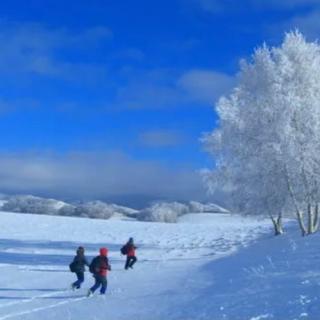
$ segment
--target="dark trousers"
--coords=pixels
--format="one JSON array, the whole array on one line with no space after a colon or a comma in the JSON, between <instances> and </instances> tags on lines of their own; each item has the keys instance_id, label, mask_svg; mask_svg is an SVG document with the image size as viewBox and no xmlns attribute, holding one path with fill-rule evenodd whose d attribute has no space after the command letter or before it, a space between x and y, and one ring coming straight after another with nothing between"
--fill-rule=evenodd
<instances>
[{"instance_id":1,"label":"dark trousers","mask_svg":"<svg viewBox=\"0 0 320 320\"><path fill-rule=\"evenodd\" d=\"M82 283L84 282L84 272L76 272L77 279L78 280L73 283L73 287L77 288L78 289L80 288Z\"/></svg>"},{"instance_id":2,"label":"dark trousers","mask_svg":"<svg viewBox=\"0 0 320 320\"><path fill-rule=\"evenodd\" d=\"M135 256L127 256L126 262L125 265L125 269L128 269L129 267L132 268L132 266L136 263L137 259Z\"/></svg>"},{"instance_id":3,"label":"dark trousers","mask_svg":"<svg viewBox=\"0 0 320 320\"><path fill-rule=\"evenodd\" d=\"M105 294L107 287L107 280L106 276L96 275L94 275L95 281L95 283L90 289L93 294L101 285L100 292L101 294Z\"/></svg>"}]
</instances>

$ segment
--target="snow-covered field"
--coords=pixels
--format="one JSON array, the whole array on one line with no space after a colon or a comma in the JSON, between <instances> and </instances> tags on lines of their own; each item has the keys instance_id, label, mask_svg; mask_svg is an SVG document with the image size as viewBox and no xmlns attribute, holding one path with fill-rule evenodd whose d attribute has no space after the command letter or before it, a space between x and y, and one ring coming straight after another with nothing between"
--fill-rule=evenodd
<instances>
[{"instance_id":1,"label":"snow-covered field","mask_svg":"<svg viewBox=\"0 0 320 320\"><path fill-rule=\"evenodd\" d=\"M150 223L133 221L123 221L116 219L106 220L8 213L1 212L0 217L0 319L115 319L228 319L232 320L285 319L320 319L320 307L317 299L320 294L320 264L316 262L320 256L315 250L319 241L318 235L303 239L295 230L280 238L273 238L269 221L222 214L191 214L183 216L177 224ZM74 292L69 289L70 283L75 280L73 274L68 271L68 266L78 245L85 246L88 258L95 256L100 246L108 246L112 270L108 277L109 284L106 296L86 297L86 290L94 283L90 273L86 271L86 279L82 289ZM138 246L138 262L133 270L127 271L123 270L124 260L119 251L122 244L132 235Z\"/></svg>"}]
</instances>

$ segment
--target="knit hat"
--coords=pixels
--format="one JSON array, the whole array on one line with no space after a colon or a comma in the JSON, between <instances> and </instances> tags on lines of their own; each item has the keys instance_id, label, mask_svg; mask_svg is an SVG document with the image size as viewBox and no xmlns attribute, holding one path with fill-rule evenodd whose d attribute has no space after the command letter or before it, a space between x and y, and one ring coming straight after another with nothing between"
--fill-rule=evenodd
<instances>
[{"instance_id":1,"label":"knit hat","mask_svg":"<svg viewBox=\"0 0 320 320\"><path fill-rule=\"evenodd\" d=\"M84 254L84 248L85 247L79 246L77 250L77 253L80 254Z\"/></svg>"},{"instance_id":2,"label":"knit hat","mask_svg":"<svg viewBox=\"0 0 320 320\"><path fill-rule=\"evenodd\" d=\"M108 249L104 247L102 248L100 248L100 255L105 256L107 256L108 252Z\"/></svg>"}]
</instances>

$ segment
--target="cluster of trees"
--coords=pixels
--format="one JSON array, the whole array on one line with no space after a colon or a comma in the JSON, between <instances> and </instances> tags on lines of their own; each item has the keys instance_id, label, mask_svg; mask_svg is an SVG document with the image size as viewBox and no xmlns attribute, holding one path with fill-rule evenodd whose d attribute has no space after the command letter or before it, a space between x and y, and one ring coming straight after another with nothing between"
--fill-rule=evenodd
<instances>
[{"instance_id":1,"label":"cluster of trees","mask_svg":"<svg viewBox=\"0 0 320 320\"><path fill-rule=\"evenodd\" d=\"M137 210L113 204L108 204L101 201L93 201L82 203L75 205L53 199L48 199L29 195L24 196L13 196L8 198L4 203L1 208L2 211L29 213L52 215L74 216L102 219L108 219L115 214L118 213L128 216L134 216Z\"/></svg>"},{"instance_id":2,"label":"cluster of trees","mask_svg":"<svg viewBox=\"0 0 320 320\"><path fill-rule=\"evenodd\" d=\"M204 204L196 201L190 201L189 203L169 202L155 202L150 206L140 211L137 216L138 220L145 221L175 223L177 222L179 217L185 214L192 213L228 213L229 211L215 204L211 203Z\"/></svg>"},{"instance_id":3,"label":"cluster of trees","mask_svg":"<svg viewBox=\"0 0 320 320\"><path fill-rule=\"evenodd\" d=\"M178 221L178 217L189 212L189 207L186 205L181 203L175 202L170 203L166 202L158 202L145 209L141 210L138 216L138 219L144 221L162 222L173 223Z\"/></svg>"},{"instance_id":4,"label":"cluster of trees","mask_svg":"<svg viewBox=\"0 0 320 320\"><path fill-rule=\"evenodd\" d=\"M269 47L264 45L255 51L250 61L242 61L237 85L228 97L223 97L217 102L216 111L219 117L219 127L203 137L203 141L207 149L212 155L215 161L213 170L204 171L204 178L210 191L223 187L229 194L233 210L250 214L264 214L269 216L274 224L275 234L283 233L282 218L285 214L296 216L303 235L311 234L318 229L320 190L320 47L317 42L307 42L301 33L297 31L286 34L283 42L280 47Z\"/></svg>"},{"instance_id":5,"label":"cluster of trees","mask_svg":"<svg viewBox=\"0 0 320 320\"><path fill-rule=\"evenodd\" d=\"M92 201L76 204L71 204L53 199L49 199L29 195L25 196L14 196L10 197L2 204L1 211L42 214L68 216L73 216L100 219L108 219L117 214L132 218L135 218L141 221L165 222L172 223L177 222L179 216L192 212L213 212L220 213L227 212L226 210L212 203L204 204L194 201L187 204L183 204L178 202L155 202L150 206L139 211L134 209L114 204L110 204L100 201Z\"/></svg>"},{"instance_id":6,"label":"cluster of trees","mask_svg":"<svg viewBox=\"0 0 320 320\"><path fill-rule=\"evenodd\" d=\"M60 215L62 215L84 217L99 219L109 219L115 212L114 208L100 201L90 201L92 202L88 202L81 204L77 205L73 205L67 204L60 209L59 212Z\"/></svg>"},{"instance_id":7,"label":"cluster of trees","mask_svg":"<svg viewBox=\"0 0 320 320\"><path fill-rule=\"evenodd\" d=\"M55 215L59 214L59 212L66 204L66 203L52 199L49 199L31 196L30 194L26 196L17 196L9 197L3 204L1 208L2 211L18 212L23 213L31 213L40 214Z\"/></svg>"}]
</instances>

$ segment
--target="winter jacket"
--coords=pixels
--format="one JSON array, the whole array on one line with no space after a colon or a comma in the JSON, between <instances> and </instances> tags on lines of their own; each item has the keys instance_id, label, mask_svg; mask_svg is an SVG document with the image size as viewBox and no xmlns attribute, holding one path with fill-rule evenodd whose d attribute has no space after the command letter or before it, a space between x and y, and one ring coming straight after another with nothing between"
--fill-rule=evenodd
<instances>
[{"instance_id":1,"label":"winter jacket","mask_svg":"<svg viewBox=\"0 0 320 320\"><path fill-rule=\"evenodd\" d=\"M136 246L133 246L135 245L131 243L127 243L127 256L130 257L134 257L135 255Z\"/></svg>"},{"instance_id":2,"label":"winter jacket","mask_svg":"<svg viewBox=\"0 0 320 320\"><path fill-rule=\"evenodd\" d=\"M111 271L111 266L109 265L108 258L105 256L100 255L96 257L92 260L94 275L99 275L105 277L107 276L107 271Z\"/></svg>"},{"instance_id":3,"label":"winter jacket","mask_svg":"<svg viewBox=\"0 0 320 320\"><path fill-rule=\"evenodd\" d=\"M74 258L73 262L75 263L75 271L76 273L80 272L84 272L85 270L85 266L89 266L89 264L85 256L82 254L77 253L77 254Z\"/></svg>"}]
</instances>

